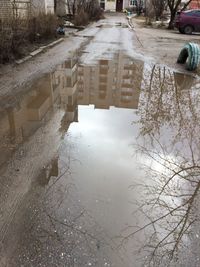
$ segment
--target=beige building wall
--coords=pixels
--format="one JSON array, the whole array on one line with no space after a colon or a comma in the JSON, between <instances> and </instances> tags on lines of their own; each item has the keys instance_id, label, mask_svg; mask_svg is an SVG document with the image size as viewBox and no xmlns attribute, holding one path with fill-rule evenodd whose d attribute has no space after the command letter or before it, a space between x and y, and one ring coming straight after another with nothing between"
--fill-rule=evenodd
<instances>
[{"instance_id":1,"label":"beige building wall","mask_svg":"<svg viewBox=\"0 0 200 267\"><path fill-rule=\"evenodd\" d=\"M105 10L109 10L114 11L116 10L116 0L105 0Z\"/></svg>"},{"instance_id":2,"label":"beige building wall","mask_svg":"<svg viewBox=\"0 0 200 267\"><path fill-rule=\"evenodd\" d=\"M0 3L0 19L3 20L10 18L10 17L12 14L12 6L10 0L1 0Z\"/></svg>"},{"instance_id":3,"label":"beige building wall","mask_svg":"<svg viewBox=\"0 0 200 267\"><path fill-rule=\"evenodd\" d=\"M117 0L99 0L100 3L104 3L105 5L105 10L116 11L116 4ZM133 1L127 0L123 0L122 7L122 9L124 9L128 7L132 7L133 5L132 6Z\"/></svg>"},{"instance_id":4,"label":"beige building wall","mask_svg":"<svg viewBox=\"0 0 200 267\"><path fill-rule=\"evenodd\" d=\"M58 0L57 3L56 11L57 15L62 16L66 14L68 14L68 10L67 1L65 0Z\"/></svg>"},{"instance_id":5,"label":"beige building wall","mask_svg":"<svg viewBox=\"0 0 200 267\"><path fill-rule=\"evenodd\" d=\"M54 0L31 0L31 12L35 14L42 13L46 13L44 14L50 13L54 14Z\"/></svg>"},{"instance_id":6,"label":"beige building wall","mask_svg":"<svg viewBox=\"0 0 200 267\"><path fill-rule=\"evenodd\" d=\"M45 1L46 5L46 13L52 13L53 15L54 11L54 0L47 0Z\"/></svg>"},{"instance_id":7,"label":"beige building wall","mask_svg":"<svg viewBox=\"0 0 200 267\"><path fill-rule=\"evenodd\" d=\"M133 3L129 0L123 0L123 9L128 8L126 7L131 7L134 6L130 4Z\"/></svg>"},{"instance_id":8,"label":"beige building wall","mask_svg":"<svg viewBox=\"0 0 200 267\"><path fill-rule=\"evenodd\" d=\"M13 0L0 0L0 19L3 20L4 20L11 17L13 15L17 16L24 17L30 14L31 12L34 16L34 14L43 13L47 14L48 13L54 13L54 0L16 0L14 3Z\"/></svg>"},{"instance_id":9,"label":"beige building wall","mask_svg":"<svg viewBox=\"0 0 200 267\"><path fill-rule=\"evenodd\" d=\"M31 11L31 0L15 0L15 2L12 2L12 0L11 1L12 3L13 13L15 16L16 17L28 17L26 16L30 15Z\"/></svg>"}]
</instances>

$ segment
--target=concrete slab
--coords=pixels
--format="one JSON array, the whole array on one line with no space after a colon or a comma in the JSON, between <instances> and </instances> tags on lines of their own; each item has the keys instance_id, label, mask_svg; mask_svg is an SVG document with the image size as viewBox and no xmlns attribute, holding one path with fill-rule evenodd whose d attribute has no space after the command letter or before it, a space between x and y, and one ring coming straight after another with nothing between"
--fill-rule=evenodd
<instances>
[{"instance_id":1,"label":"concrete slab","mask_svg":"<svg viewBox=\"0 0 200 267\"><path fill-rule=\"evenodd\" d=\"M29 56L24 57L23 59L17 60L15 61L16 65L17 63L18 65L23 63L28 60L32 58L33 57L29 55Z\"/></svg>"},{"instance_id":2,"label":"concrete slab","mask_svg":"<svg viewBox=\"0 0 200 267\"><path fill-rule=\"evenodd\" d=\"M58 44L64 40L64 38L61 38L53 42L46 46L48 47L52 47Z\"/></svg>"},{"instance_id":3,"label":"concrete slab","mask_svg":"<svg viewBox=\"0 0 200 267\"><path fill-rule=\"evenodd\" d=\"M40 48L30 53L30 57L31 55L32 57L37 55L41 53L43 50L44 49Z\"/></svg>"}]
</instances>

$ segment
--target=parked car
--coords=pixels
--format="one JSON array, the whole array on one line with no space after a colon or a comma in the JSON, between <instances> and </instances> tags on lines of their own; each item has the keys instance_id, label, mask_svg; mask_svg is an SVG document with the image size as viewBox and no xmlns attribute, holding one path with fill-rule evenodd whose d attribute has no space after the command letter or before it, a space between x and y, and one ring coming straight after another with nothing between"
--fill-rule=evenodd
<instances>
[{"instance_id":1,"label":"parked car","mask_svg":"<svg viewBox=\"0 0 200 267\"><path fill-rule=\"evenodd\" d=\"M177 29L178 29L180 33L191 34L193 33L191 32L200 32L200 10L188 10L186 11L181 11L177 12L177 14L175 20L175 24L174 24Z\"/></svg>"}]
</instances>

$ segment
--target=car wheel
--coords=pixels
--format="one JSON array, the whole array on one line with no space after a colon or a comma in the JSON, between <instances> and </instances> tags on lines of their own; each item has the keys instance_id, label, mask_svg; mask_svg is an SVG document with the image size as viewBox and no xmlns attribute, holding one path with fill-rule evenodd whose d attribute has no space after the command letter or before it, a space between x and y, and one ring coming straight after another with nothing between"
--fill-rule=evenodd
<instances>
[{"instance_id":1,"label":"car wheel","mask_svg":"<svg viewBox=\"0 0 200 267\"><path fill-rule=\"evenodd\" d=\"M184 34L185 33L183 28L180 28L178 29L181 34Z\"/></svg>"},{"instance_id":2,"label":"car wheel","mask_svg":"<svg viewBox=\"0 0 200 267\"><path fill-rule=\"evenodd\" d=\"M193 27L189 25L188 25L184 27L184 33L187 34L192 34L193 30Z\"/></svg>"}]
</instances>

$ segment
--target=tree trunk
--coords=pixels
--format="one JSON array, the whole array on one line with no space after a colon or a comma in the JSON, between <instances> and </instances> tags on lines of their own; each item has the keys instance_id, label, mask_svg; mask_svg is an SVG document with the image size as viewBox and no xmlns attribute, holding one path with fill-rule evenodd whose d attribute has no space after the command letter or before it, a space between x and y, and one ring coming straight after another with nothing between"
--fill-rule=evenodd
<instances>
[{"instance_id":1,"label":"tree trunk","mask_svg":"<svg viewBox=\"0 0 200 267\"><path fill-rule=\"evenodd\" d=\"M174 21L176 14L176 12L172 11L171 10L170 20L168 25L168 29L174 29Z\"/></svg>"},{"instance_id":2,"label":"tree trunk","mask_svg":"<svg viewBox=\"0 0 200 267\"><path fill-rule=\"evenodd\" d=\"M57 13L57 0L54 0L54 13L57 14L56 11Z\"/></svg>"}]
</instances>

